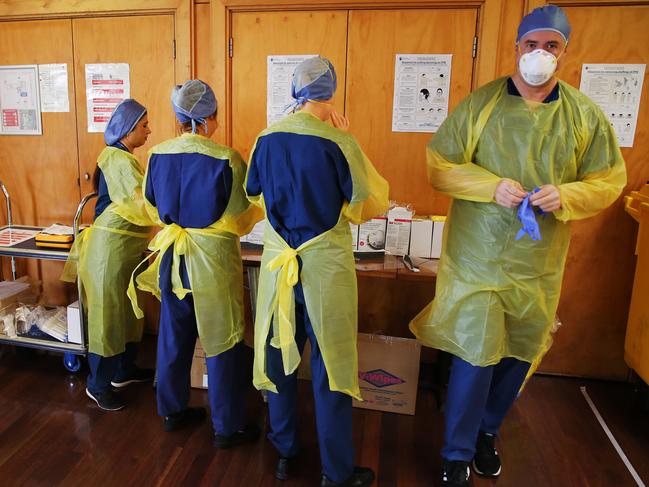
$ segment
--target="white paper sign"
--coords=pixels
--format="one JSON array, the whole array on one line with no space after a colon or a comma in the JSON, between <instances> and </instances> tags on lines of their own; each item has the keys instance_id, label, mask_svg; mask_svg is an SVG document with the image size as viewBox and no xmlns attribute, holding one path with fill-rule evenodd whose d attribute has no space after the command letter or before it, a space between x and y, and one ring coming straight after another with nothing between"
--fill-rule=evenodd
<instances>
[{"instance_id":1,"label":"white paper sign","mask_svg":"<svg viewBox=\"0 0 649 487\"><path fill-rule=\"evenodd\" d=\"M69 112L68 79L67 64L42 64L38 65L40 89L41 109L42 112Z\"/></svg>"},{"instance_id":2,"label":"white paper sign","mask_svg":"<svg viewBox=\"0 0 649 487\"><path fill-rule=\"evenodd\" d=\"M305 60L316 56L314 55L271 55L267 57L267 126L278 121L288 114L285 110L287 106L294 101L291 95L291 82L296 66Z\"/></svg>"},{"instance_id":3,"label":"white paper sign","mask_svg":"<svg viewBox=\"0 0 649 487\"><path fill-rule=\"evenodd\" d=\"M392 127L392 132L436 132L448 114L451 67L452 54L396 54L395 71Z\"/></svg>"},{"instance_id":4,"label":"white paper sign","mask_svg":"<svg viewBox=\"0 0 649 487\"><path fill-rule=\"evenodd\" d=\"M635 134L646 64L583 64L582 70L580 90L588 96L604 111L615 130L620 147L632 147Z\"/></svg>"},{"instance_id":5,"label":"white paper sign","mask_svg":"<svg viewBox=\"0 0 649 487\"><path fill-rule=\"evenodd\" d=\"M37 65L22 65L18 66L0 66L0 135L42 135L38 82L38 70Z\"/></svg>"},{"instance_id":6,"label":"white paper sign","mask_svg":"<svg viewBox=\"0 0 649 487\"><path fill-rule=\"evenodd\" d=\"M88 132L104 132L111 115L116 106L123 100L130 97L130 88L129 65L125 63L114 64L106 63L104 64L85 64L87 107Z\"/></svg>"}]
</instances>

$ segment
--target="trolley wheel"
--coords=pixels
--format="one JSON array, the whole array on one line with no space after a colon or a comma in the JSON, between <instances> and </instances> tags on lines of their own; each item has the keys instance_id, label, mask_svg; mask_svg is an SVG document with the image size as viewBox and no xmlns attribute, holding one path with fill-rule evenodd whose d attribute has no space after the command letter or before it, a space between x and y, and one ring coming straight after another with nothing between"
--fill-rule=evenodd
<instances>
[{"instance_id":1,"label":"trolley wheel","mask_svg":"<svg viewBox=\"0 0 649 487\"><path fill-rule=\"evenodd\" d=\"M65 369L73 373L78 372L81 368L81 361L78 355L70 353L64 353L63 358L63 362Z\"/></svg>"}]
</instances>

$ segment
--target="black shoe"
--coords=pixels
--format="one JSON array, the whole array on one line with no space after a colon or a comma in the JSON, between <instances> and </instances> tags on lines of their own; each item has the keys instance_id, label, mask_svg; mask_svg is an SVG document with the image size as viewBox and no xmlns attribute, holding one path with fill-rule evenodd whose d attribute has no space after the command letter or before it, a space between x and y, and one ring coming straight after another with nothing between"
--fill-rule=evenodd
<instances>
[{"instance_id":1,"label":"black shoe","mask_svg":"<svg viewBox=\"0 0 649 487\"><path fill-rule=\"evenodd\" d=\"M206 412L204 408L200 407L196 407L192 408L188 408L178 413L172 414L164 417L163 426L164 431L171 432L200 422L204 420L206 416Z\"/></svg>"},{"instance_id":2,"label":"black shoe","mask_svg":"<svg viewBox=\"0 0 649 487\"><path fill-rule=\"evenodd\" d=\"M336 483L329 480L326 476L322 475L320 483L321 487L332 487L336 486L345 487L369 487L373 482L375 477L374 473L371 469L363 467L355 467L351 477L342 483Z\"/></svg>"},{"instance_id":3,"label":"black shoe","mask_svg":"<svg viewBox=\"0 0 649 487\"><path fill-rule=\"evenodd\" d=\"M118 378L113 381L111 381L111 385L116 388L121 388L133 383L142 383L152 381L156 372L152 369L140 368L135 368L132 372L128 377Z\"/></svg>"},{"instance_id":4,"label":"black shoe","mask_svg":"<svg viewBox=\"0 0 649 487\"><path fill-rule=\"evenodd\" d=\"M470 475L469 462L461 461L451 461L444 459L443 461L442 484L443 487L469 487L469 477Z\"/></svg>"},{"instance_id":5,"label":"black shoe","mask_svg":"<svg viewBox=\"0 0 649 487\"><path fill-rule=\"evenodd\" d=\"M220 449L225 449L237 446L242 444L256 441L260 433L260 428L255 424L247 424L243 429L236 432L229 436L214 434L213 446Z\"/></svg>"},{"instance_id":6,"label":"black shoe","mask_svg":"<svg viewBox=\"0 0 649 487\"><path fill-rule=\"evenodd\" d=\"M497 477L501 472L501 462L497 451L495 447L495 435L485 433L481 431L478 436L475 455L473 461L473 470L479 475L487 477Z\"/></svg>"},{"instance_id":7,"label":"black shoe","mask_svg":"<svg viewBox=\"0 0 649 487\"><path fill-rule=\"evenodd\" d=\"M275 478L281 481L288 480L293 466L294 457L292 458L279 456L277 465L275 473Z\"/></svg>"},{"instance_id":8,"label":"black shoe","mask_svg":"<svg viewBox=\"0 0 649 487\"><path fill-rule=\"evenodd\" d=\"M95 401L98 406L103 410L108 411L117 411L123 409L125 406L125 404L121 398L116 394L112 391L108 390L103 392L97 393L91 393L86 387L86 395L90 398Z\"/></svg>"}]
</instances>

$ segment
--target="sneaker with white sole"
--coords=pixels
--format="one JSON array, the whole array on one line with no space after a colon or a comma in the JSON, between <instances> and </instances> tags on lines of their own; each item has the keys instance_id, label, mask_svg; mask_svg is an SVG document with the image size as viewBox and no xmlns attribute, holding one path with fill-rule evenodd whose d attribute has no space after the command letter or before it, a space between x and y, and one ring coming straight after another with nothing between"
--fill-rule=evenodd
<instances>
[{"instance_id":1,"label":"sneaker with white sole","mask_svg":"<svg viewBox=\"0 0 649 487\"><path fill-rule=\"evenodd\" d=\"M442 487L469 487L469 481L470 473L469 462L463 461L454 461L443 459L442 482Z\"/></svg>"},{"instance_id":2,"label":"sneaker with white sole","mask_svg":"<svg viewBox=\"0 0 649 487\"><path fill-rule=\"evenodd\" d=\"M134 383L143 383L153 381L155 373L153 369L140 368L136 368L130 373L128 377L120 378L116 378L115 380L111 381L111 385L116 388L122 388Z\"/></svg>"},{"instance_id":3,"label":"sneaker with white sole","mask_svg":"<svg viewBox=\"0 0 649 487\"><path fill-rule=\"evenodd\" d=\"M123 409L125 405L124 401L117 394L112 391L108 390L103 392L95 393L90 392L86 387L85 391L87 396L93 400L98 405L100 409L107 411L117 411Z\"/></svg>"},{"instance_id":4,"label":"sneaker with white sole","mask_svg":"<svg viewBox=\"0 0 649 487\"><path fill-rule=\"evenodd\" d=\"M497 451L495 447L495 435L494 435L480 431L476 444L476 450L473 462L473 469L476 474L487 477L496 477L500 475L502 468L500 459Z\"/></svg>"}]
</instances>

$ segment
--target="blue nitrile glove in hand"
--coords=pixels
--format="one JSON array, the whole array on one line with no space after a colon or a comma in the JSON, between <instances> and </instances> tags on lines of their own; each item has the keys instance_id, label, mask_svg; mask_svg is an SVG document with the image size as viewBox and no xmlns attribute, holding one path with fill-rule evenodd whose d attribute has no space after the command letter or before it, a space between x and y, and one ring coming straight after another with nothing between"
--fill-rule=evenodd
<instances>
[{"instance_id":1,"label":"blue nitrile glove in hand","mask_svg":"<svg viewBox=\"0 0 649 487\"><path fill-rule=\"evenodd\" d=\"M522 229L518 233L514 239L518 241L526 234L528 234L532 240L541 240L540 228L536 220L536 217L533 205L529 201L532 195L541 189L537 187L525 197L519 206L518 209L517 215L522 225ZM544 215L543 211L539 209L540 214Z\"/></svg>"}]
</instances>

